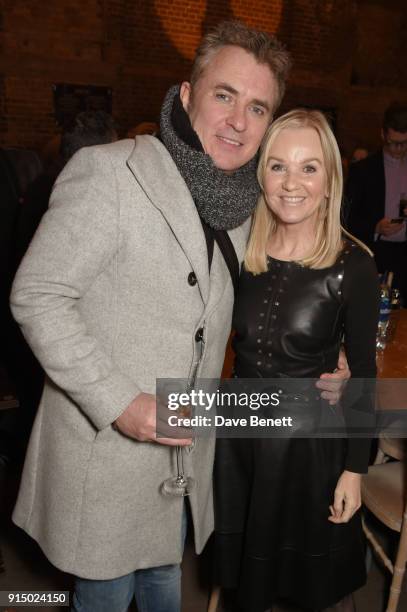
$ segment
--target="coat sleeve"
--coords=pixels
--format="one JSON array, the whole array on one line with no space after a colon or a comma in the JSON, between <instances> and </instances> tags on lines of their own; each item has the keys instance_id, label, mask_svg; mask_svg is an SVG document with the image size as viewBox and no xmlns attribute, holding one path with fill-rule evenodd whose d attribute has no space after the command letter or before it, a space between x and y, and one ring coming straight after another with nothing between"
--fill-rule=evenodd
<instances>
[{"instance_id":1,"label":"coat sleeve","mask_svg":"<svg viewBox=\"0 0 407 612\"><path fill-rule=\"evenodd\" d=\"M136 383L118 369L108 351L89 330L79 308L80 299L117 255L119 246L119 204L114 170L108 154L103 147L91 147L80 150L66 166L56 182L50 201L50 206L41 223L16 275L11 296L12 311L33 351L51 380L74 401L98 429L103 429L116 419L140 391Z\"/></svg>"}]
</instances>

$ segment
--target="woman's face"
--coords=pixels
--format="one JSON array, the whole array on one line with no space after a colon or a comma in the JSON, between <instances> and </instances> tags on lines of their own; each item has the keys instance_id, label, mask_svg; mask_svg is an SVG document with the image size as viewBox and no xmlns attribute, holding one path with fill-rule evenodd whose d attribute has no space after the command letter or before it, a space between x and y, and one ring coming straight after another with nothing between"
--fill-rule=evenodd
<instances>
[{"instance_id":1,"label":"woman's face","mask_svg":"<svg viewBox=\"0 0 407 612\"><path fill-rule=\"evenodd\" d=\"M303 128L286 128L280 131L270 148L264 179L264 189L266 202L274 214L279 224L296 225L303 229L307 227L314 228L320 206L327 194L327 181L322 149L319 136L316 129L305 127Z\"/></svg>"}]
</instances>

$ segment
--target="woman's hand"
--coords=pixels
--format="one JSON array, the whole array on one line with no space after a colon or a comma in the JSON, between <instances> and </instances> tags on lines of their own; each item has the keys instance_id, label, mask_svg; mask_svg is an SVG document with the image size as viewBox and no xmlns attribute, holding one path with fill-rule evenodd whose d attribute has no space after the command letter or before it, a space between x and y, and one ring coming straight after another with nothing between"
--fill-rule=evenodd
<instances>
[{"instance_id":1,"label":"woman's hand","mask_svg":"<svg viewBox=\"0 0 407 612\"><path fill-rule=\"evenodd\" d=\"M355 513L361 506L361 474L348 471L345 470L340 477L335 490L334 499L334 503L329 507L331 514L328 518L329 521L338 524L348 522Z\"/></svg>"}]
</instances>

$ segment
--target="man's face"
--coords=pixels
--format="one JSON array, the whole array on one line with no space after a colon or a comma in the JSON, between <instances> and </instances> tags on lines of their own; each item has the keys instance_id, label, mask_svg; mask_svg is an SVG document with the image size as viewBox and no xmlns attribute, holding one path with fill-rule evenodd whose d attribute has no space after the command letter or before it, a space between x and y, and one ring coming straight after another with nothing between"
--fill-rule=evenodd
<instances>
[{"instance_id":1,"label":"man's face","mask_svg":"<svg viewBox=\"0 0 407 612\"><path fill-rule=\"evenodd\" d=\"M403 133L392 129L391 127L386 130L382 130L383 149L392 157L396 159L400 159L404 158L407 154L407 133Z\"/></svg>"},{"instance_id":2,"label":"man's face","mask_svg":"<svg viewBox=\"0 0 407 612\"><path fill-rule=\"evenodd\" d=\"M204 150L212 159L216 167L227 172L233 172L244 165L255 156L267 128L271 120L277 94L277 83L268 65L258 63L254 56L239 47L227 46L221 49L210 61L192 90L189 82L182 83L180 94L183 105L189 116L192 126L198 135Z\"/></svg>"}]
</instances>

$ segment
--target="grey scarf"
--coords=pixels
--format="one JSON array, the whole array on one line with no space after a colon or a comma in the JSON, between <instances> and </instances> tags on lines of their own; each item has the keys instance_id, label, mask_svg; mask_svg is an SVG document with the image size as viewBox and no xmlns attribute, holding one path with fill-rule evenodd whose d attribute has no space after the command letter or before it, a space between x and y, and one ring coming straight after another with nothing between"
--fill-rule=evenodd
<instances>
[{"instance_id":1,"label":"grey scarf","mask_svg":"<svg viewBox=\"0 0 407 612\"><path fill-rule=\"evenodd\" d=\"M253 213L260 191L256 176L257 157L251 160L246 164L231 174L227 174L216 167L209 156L192 144L197 142L197 137L179 100L179 86L173 86L168 91L162 107L160 125L160 136L190 191L200 216L212 228L218 230L227 230L235 228L244 222ZM172 118L174 107L177 113L183 113L187 119L190 132L190 138L181 138L174 127Z\"/></svg>"}]
</instances>

